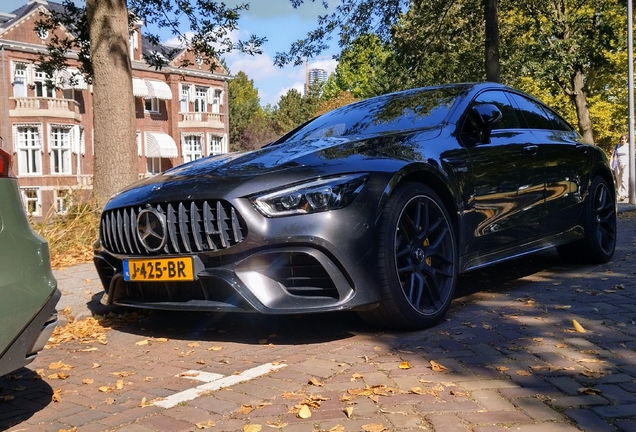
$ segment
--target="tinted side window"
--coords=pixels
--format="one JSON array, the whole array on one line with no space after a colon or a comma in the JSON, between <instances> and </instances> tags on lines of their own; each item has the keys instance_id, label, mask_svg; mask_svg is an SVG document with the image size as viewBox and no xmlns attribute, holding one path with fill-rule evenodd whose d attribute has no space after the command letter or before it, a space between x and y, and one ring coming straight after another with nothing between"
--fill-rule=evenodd
<instances>
[{"instance_id":1,"label":"tinted side window","mask_svg":"<svg viewBox=\"0 0 636 432\"><path fill-rule=\"evenodd\" d=\"M555 125L550 119L541 105L532 100L517 94L512 93L508 95L513 99L519 110L520 116L525 119L528 128L533 129L540 129L553 130L555 129Z\"/></svg>"},{"instance_id":2,"label":"tinted side window","mask_svg":"<svg viewBox=\"0 0 636 432\"><path fill-rule=\"evenodd\" d=\"M520 124L514 109L508 98L507 99L506 94L500 91L487 91L477 96L471 105L471 106L482 104L492 104L498 107L502 114L502 119L494 126L493 130L506 129L515 129L520 127Z\"/></svg>"},{"instance_id":3,"label":"tinted side window","mask_svg":"<svg viewBox=\"0 0 636 432\"><path fill-rule=\"evenodd\" d=\"M558 115L546 107L542 107L552 126L552 130L569 131L573 131L572 127L566 122Z\"/></svg>"}]
</instances>

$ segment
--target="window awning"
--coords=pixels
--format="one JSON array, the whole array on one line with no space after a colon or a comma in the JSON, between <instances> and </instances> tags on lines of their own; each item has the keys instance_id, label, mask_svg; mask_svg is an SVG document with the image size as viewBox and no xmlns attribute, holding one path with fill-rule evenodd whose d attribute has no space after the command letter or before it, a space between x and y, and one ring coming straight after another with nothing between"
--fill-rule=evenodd
<instances>
[{"instance_id":1,"label":"window awning","mask_svg":"<svg viewBox=\"0 0 636 432\"><path fill-rule=\"evenodd\" d=\"M162 100L172 100L172 93L170 88L167 83L159 81L151 80L144 80L147 87L148 93L148 97L152 98L156 98Z\"/></svg>"},{"instance_id":2,"label":"window awning","mask_svg":"<svg viewBox=\"0 0 636 432\"><path fill-rule=\"evenodd\" d=\"M176 144L172 137L166 133L156 132L146 132L146 157L155 158L159 157L164 158L171 158L178 157L178 152Z\"/></svg>"},{"instance_id":3,"label":"window awning","mask_svg":"<svg viewBox=\"0 0 636 432\"><path fill-rule=\"evenodd\" d=\"M148 97L148 90L145 84L143 79L137 78L132 78L133 90L133 94L135 97L139 97L144 98Z\"/></svg>"},{"instance_id":4,"label":"window awning","mask_svg":"<svg viewBox=\"0 0 636 432\"><path fill-rule=\"evenodd\" d=\"M78 69L69 68L69 69L59 71L60 83L60 87L65 90L70 89L84 90L87 89L87 84L83 76Z\"/></svg>"}]
</instances>

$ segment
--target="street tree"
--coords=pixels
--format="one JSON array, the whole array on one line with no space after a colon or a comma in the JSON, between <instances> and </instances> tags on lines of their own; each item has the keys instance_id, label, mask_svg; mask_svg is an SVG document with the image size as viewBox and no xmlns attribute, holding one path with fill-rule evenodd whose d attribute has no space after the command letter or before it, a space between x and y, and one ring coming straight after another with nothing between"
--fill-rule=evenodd
<instances>
[{"instance_id":1,"label":"street tree","mask_svg":"<svg viewBox=\"0 0 636 432\"><path fill-rule=\"evenodd\" d=\"M445 15L442 11L452 9L457 2L456 0L341 0L332 12L318 17L317 28L309 32L305 38L292 43L288 52L276 53L275 64L280 65L291 63L299 66L307 58L315 57L329 47L334 33L338 32L340 48L351 46L354 40L363 35L374 34L384 43L390 43L393 29L405 13L413 7L440 9L442 13L432 17L431 24L440 28L444 25ZM498 82L500 73L498 15L498 0L481 0L480 4L481 18L485 23L482 35L482 67L488 80ZM294 8L300 7L306 0L289 0ZM323 6L328 9L328 3L323 0ZM422 41L417 41L420 46Z\"/></svg>"},{"instance_id":2,"label":"street tree","mask_svg":"<svg viewBox=\"0 0 636 432\"><path fill-rule=\"evenodd\" d=\"M627 42L625 21L626 11L624 2L617 0L596 1L586 0L517 0L510 3L513 7L507 19L515 23L508 35L512 44L510 67L514 67L516 76L531 76L534 81L542 82L557 88L570 100L575 110L579 131L587 142L593 142L595 137L592 125L592 101L598 108L594 116L600 121L606 122L607 116L603 114L611 105L626 106L626 100L622 97L627 80L625 55Z\"/></svg>"},{"instance_id":3,"label":"street tree","mask_svg":"<svg viewBox=\"0 0 636 432\"><path fill-rule=\"evenodd\" d=\"M167 29L184 45L176 50L160 46L158 34L145 34L158 49L144 57L147 63L157 69L164 67L180 50L187 49L201 55L212 71L215 64L215 59L224 53L237 50L251 54L258 54L265 39L252 35L245 41L234 41L230 36L232 31L237 30L240 13L250 7L244 3L231 8L222 2L203 0L117 0L86 0L86 7L79 7L69 0L65 0L63 9L44 16L37 26L43 29L52 30L61 26L68 30L67 37L54 37L48 45L48 55L40 57L41 69L53 77L53 71L63 69L70 52L75 52L82 64L81 70L93 85L94 163L94 178L93 189L97 204L101 206L118 190L137 179L134 101L132 90L132 71L129 53L129 33L137 23L144 23L147 28Z\"/></svg>"},{"instance_id":4,"label":"street tree","mask_svg":"<svg viewBox=\"0 0 636 432\"><path fill-rule=\"evenodd\" d=\"M239 71L232 80L228 83L228 110L230 126L229 136L230 138L230 145L233 146L237 144L242 133L255 118L264 116L263 110L261 106L258 91L254 86L253 80L249 79L245 72Z\"/></svg>"}]
</instances>

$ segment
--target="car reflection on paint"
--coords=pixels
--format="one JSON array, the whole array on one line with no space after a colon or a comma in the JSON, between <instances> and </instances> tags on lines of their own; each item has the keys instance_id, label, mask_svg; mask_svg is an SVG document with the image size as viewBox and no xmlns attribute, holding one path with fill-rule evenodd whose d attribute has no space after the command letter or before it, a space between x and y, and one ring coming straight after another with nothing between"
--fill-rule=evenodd
<instances>
[{"instance_id":1,"label":"car reflection on paint","mask_svg":"<svg viewBox=\"0 0 636 432\"><path fill-rule=\"evenodd\" d=\"M616 243L616 200L613 179L605 153L587 142L561 117L539 101L515 89L492 83L448 85L403 91L356 102L320 116L258 150L203 158L125 188L104 207L94 261L105 290L103 302L140 308L274 314L295 314L354 309L371 324L397 328L422 328L433 325L445 315L454 296L457 274L554 246L567 262L603 263L611 259ZM180 263L185 266L181 275L169 270Z\"/></svg>"}]
</instances>

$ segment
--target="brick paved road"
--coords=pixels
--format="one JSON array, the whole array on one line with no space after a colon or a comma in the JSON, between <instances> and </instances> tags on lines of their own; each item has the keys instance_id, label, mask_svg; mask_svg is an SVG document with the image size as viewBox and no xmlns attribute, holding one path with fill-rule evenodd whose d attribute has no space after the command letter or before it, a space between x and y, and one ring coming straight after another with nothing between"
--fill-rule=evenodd
<instances>
[{"instance_id":1,"label":"brick paved road","mask_svg":"<svg viewBox=\"0 0 636 432\"><path fill-rule=\"evenodd\" d=\"M44 351L30 366L0 379L0 429L14 431L43 431L76 430L80 432L112 430L136 432L213 430L217 431L266 430L299 431L462 431L485 432L508 431L636 431L636 296L634 254L636 250L636 216L624 213L619 220L620 243L613 261L602 266L566 266L552 251L462 276L459 286L460 294L445 321L434 328L417 332L377 332L365 326L352 313L328 314L297 317L227 316L175 313L147 313L134 323L106 331L104 344L89 336L84 342L70 341ZM311 417L303 419L296 414L301 406L308 405ZM94 281L85 280L84 295L90 298ZM578 321L587 332L575 332L571 320ZM58 361L73 368L51 369ZM277 370L259 375L260 366ZM59 277L62 290L69 289ZM59 276L74 272L72 267Z\"/></svg>"}]
</instances>

